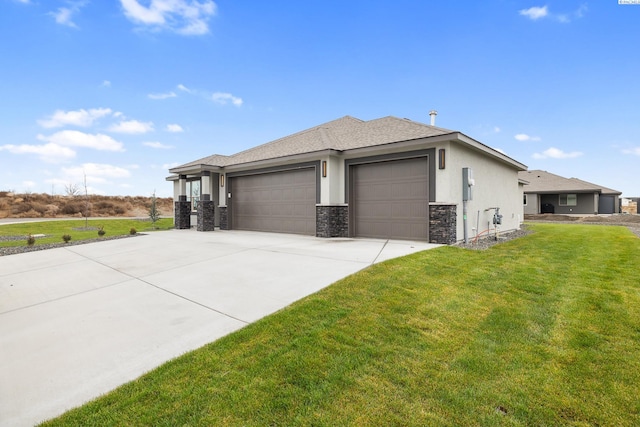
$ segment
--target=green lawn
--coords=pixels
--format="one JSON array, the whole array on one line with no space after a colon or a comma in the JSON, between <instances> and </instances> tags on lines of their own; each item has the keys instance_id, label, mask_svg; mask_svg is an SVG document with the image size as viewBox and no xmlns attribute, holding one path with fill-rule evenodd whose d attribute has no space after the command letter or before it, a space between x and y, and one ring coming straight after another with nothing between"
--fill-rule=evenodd
<instances>
[{"instance_id":1,"label":"green lawn","mask_svg":"<svg viewBox=\"0 0 640 427\"><path fill-rule=\"evenodd\" d=\"M44 425L265 426L315 425L514 426L631 426L640 424L640 240L624 227L578 225L530 224L533 234L479 252L446 246L372 266L235 333L177 359L95 401Z\"/></svg>"},{"instance_id":2,"label":"green lawn","mask_svg":"<svg viewBox=\"0 0 640 427\"><path fill-rule=\"evenodd\" d=\"M99 238L97 228L103 227L106 237L129 235L132 227L138 232L143 232L173 228L173 218L163 218L156 222L156 228L153 228L150 220L130 219L124 218L122 219L89 219L85 223L85 219L42 221L0 225L0 236L20 236L24 238L17 240L0 240L0 247L21 246L27 246L27 235L43 234L47 237L37 237L35 245L47 243L63 243L62 235L69 234L72 242L82 240Z\"/></svg>"}]
</instances>

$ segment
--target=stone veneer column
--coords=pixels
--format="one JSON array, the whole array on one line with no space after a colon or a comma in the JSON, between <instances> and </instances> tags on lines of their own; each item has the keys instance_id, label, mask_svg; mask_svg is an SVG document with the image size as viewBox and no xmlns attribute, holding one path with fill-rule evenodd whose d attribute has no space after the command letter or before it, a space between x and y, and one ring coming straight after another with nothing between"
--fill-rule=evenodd
<instances>
[{"instance_id":1,"label":"stone veneer column","mask_svg":"<svg viewBox=\"0 0 640 427\"><path fill-rule=\"evenodd\" d=\"M446 244L454 244L457 240L457 204L434 203L430 203L429 208L429 243Z\"/></svg>"},{"instance_id":2,"label":"stone veneer column","mask_svg":"<svg viewBox=\"0 0 640 427\"><path fill-rule=\"evenodd\" d=\"M202 200L198 203L197 212L197 231L214 231L215 227L215 219L214 215L215 211L215 202L211 200L210 194L202 194Z\"/></svg>"},{"instance_id":3,"label":"stone veneer column","mask_svg":"<svg viewBox=\"0 0 640 427\"><path fill-rule=\"evenodd\" d=\"M330 238L331 237L348 237L349 216L348 205L316 205L316 237Z\"/></svg>"},{"instance_id":4,"label":"stone veneer column","mask_svg":"<svg viewBox=\"0 0 640 427\"><path fill-rule=\"evenodd\" d=\"M228 223L228 213L227 206L219 206L218 209L219 210L220 230L229 230Z\"/></svg>"},{"instance_id":5,"label":"stone veneer column","mask_svg":"<svg viewBox=\"0 0 640 427\"><path fill-rule=\"evenodd\" d=\"M174 225L176 229L189 229L191 225L191 203L187 199L187 195L178 195L179 199L175 202L174 215Z\"/></svg>"}]
</instances>

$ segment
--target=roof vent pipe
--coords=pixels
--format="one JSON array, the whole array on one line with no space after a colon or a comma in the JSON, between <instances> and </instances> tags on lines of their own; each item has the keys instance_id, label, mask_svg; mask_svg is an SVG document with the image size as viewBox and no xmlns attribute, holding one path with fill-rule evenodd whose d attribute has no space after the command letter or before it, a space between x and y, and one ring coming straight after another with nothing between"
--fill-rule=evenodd
<instances>
[{"instance_id":1,"label":"roof vent pipe","mask_svg":"<svg viewBox=\"0 0 640 427\"><path fill-rule=\"evenodd\" d=\"M431 126L435 126L435 119L437 114L438 114L436 110L432 110L429 112L430 118L430 124Z\"/></svg>"}]
</instances>

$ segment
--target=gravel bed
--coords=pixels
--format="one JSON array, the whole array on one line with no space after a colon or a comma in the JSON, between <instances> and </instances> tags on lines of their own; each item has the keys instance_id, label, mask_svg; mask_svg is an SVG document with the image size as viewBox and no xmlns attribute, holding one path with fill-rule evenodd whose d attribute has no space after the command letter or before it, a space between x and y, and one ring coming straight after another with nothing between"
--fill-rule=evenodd
<instances>
[{"instance_id":1,"label":"gravel bed","mask_svg":"<svg viewBox=\"0 0 640 427\"><path fill-rule=\"evenodd\" d=\"M68 243L61 242L59 243L52 243L38 244L37 242L32 246L28 246L26 243L26 236L3 236L3 240L24 240L25 242L24 246L8 247L0 247L0 256L4 256L50 249L84 244L110 240L135 237L142 234L137 233L134 235L127 235L103 237L74 241L73 240ZM16 237L15 239L5 239L9 237L11 238Z\"/></svg>"},{"instance_id":2,"label":"gravel bed","mask_svg":"<svg viewBox=\"0 0 640 427\"><path fill-rule=\"evenodd\" d=\"M528 229L527 230L526 225L519 230L503 233L499 233L499 237L496 241L494 234L487 237L483 237L474 242L472 237L471 239L470 237L468 245L463 242L454 245L462 248L476 250L485 250L497 244L522 237L534 232Z\"/></svg>"}]
</instances>

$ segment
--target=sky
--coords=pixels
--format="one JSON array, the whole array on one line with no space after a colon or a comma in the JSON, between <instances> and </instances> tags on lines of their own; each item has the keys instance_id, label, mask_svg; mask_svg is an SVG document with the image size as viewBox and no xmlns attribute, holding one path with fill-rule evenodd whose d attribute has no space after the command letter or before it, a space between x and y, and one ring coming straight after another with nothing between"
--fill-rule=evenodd
<instances>
[{"instance_id":1,"label":"sky","mask_svg":"<svg viewBox=\"0 0 640 427\"><path fill-rule=\"evenodd\" d=\"M429 124L429 110L438 110L436 125L461 132L529 166L567 177L574 177L623 192L623 196L640 197L640 6L616 0L580 1L498 0L476 1L394 0L257 1L237 0L0 0L0 191L64 194L74 184L92 194L172 196L172 184L166 181L169 168L214 154L229 155L347 115L367 121L391 115Z\"/></svg>"}]
</instances>

